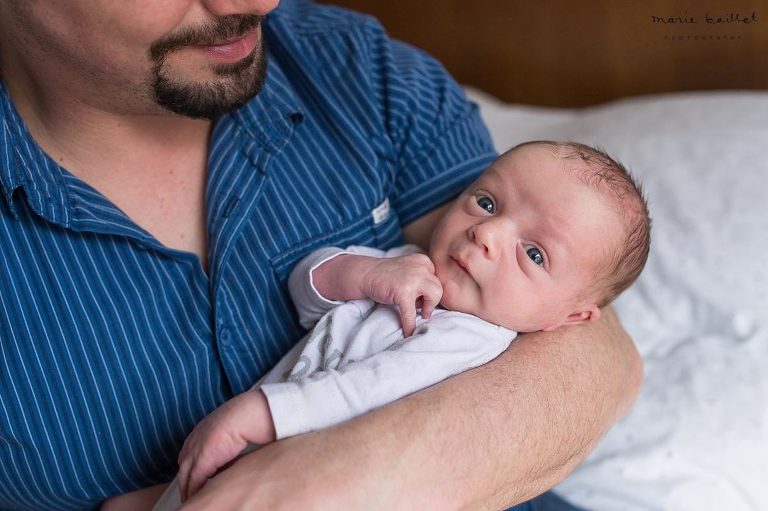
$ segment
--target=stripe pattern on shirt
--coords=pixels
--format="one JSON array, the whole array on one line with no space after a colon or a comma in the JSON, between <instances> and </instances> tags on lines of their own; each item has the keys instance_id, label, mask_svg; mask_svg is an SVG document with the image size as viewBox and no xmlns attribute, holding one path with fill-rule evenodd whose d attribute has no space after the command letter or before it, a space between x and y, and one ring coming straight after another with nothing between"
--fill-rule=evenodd
<instances>
[{"instance_id":1,"label":"stripe pattern on shirt","mask_svg":"<svg viewBox=\"0 0 768 511\"><path fill-rule=\"evenodd\" d=\"M34 143L0 83L0 445L0 509L94 509L105 497L170 480L176 469L175 460L183 440L198 421L226 399L252 386L303 334L284 284L291 269L302 256L320 246L367 245L385 249L402 243L401 227L459 193L494 157L493 147L476 111L437 63L419 52L389 40L375 21L340 9L286 0L267 20L265 34L270 70L262 92L247 105L215 122L209 151L206 214L210 268L206 275L196 255L166 247L91 186L59 166ZM382 222L371 213L387 199L392 208Z\"/></svg>"}]
</instances>

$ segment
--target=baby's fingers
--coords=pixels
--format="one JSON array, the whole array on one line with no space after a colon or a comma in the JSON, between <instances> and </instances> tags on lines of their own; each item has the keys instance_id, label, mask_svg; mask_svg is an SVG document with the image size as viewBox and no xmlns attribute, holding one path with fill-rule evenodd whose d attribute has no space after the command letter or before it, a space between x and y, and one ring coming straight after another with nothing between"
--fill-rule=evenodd
<instances>
[{"instance_id":1,"label":"baby's fingers","mask_svg":"<svg viewBox=\"0 0 768 511\"><path fill-rule=\"evenodd\" d=\"M404 336L409 337L414 332L416 321L416 305L415 300L411 299L409 300L405 300L398 304Z\"/></svg>"},{"instance_id":2,"label":"baby's fingers","mask_svg":"<svg viewBox=\"0 0 768 511\"><path fill-rule=\"evenodd\" d=\"M191 463L186 461L180 463L179 471L177 476L179 487L180 498L181 502L185 502L188 497L188 480L190 467Z\"/></svg>"},{"instance_id":3,"label":"baby's fingers","mask_svg":"<svg viewBox=\"0 0 768 511\"><path fill-rule=\"evenodd\" d=\"M187 489L187 498L194 496L217 471L218 467L214 464L205 464L198 462L193 465L189 473Z\"/></svg>"},{"instance_id":4,"label":"baby's fingers","mask_svg":"<svg viewBox=\"0 0 768 511\"><path fill-rule=\"evenodd\" d=\"M183 502L190 498L206 483L208 478L215 474L218 468L216 462L212 459L206 457L205 452L198 452L191 454L185 441L185 446L179 458L179 470L177 476L179 483L179 488L181 501Z\"/></svg>"},{"instance_id":5,"label":"baby's fingers","mask_svg":"<svg viewBox=\"0 0 768 511\"><path fill-rule=\"evenodd\" d=\"M442 298L442 285L435 275L431 277L433 278L425 282L423 288L421 296L421 316L425 319L429 319Z\"/></svg>"},{"instance_id":6,"label":"baby's fingers","mask_svg":"<svg viewBox=\"0 0 768 511\"><path fill-rule=\"evenodd\" d=\"M403 330L405 337L411 336L415 330L416 322L416 309L418 304L421 308L421 316L425 319L429 319L440 300L442 296L442 285L435 275L430 277L419 283L416 292L416 297L410 294L401 298L398 302Z\"/></svg>"},{"instance_id":7,"label":"baby's fingers","mask_svg":"<svg viewBox=\"0 0 768 511\"><path fill-rule=\"evenodd\" d=\"M442 295L442 289L440 292L427 294L425 293L422 297L421 316L425 319L429 319L431 316L434 310L439 303Z\"/></svg>"}]
</instances>

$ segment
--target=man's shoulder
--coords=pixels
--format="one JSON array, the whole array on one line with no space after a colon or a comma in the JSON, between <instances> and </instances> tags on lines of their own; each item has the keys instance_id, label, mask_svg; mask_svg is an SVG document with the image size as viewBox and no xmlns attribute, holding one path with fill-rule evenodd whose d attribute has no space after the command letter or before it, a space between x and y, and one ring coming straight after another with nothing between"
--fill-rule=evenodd
<instances>
[{"instance_id":1,"label":"man's shoulder","mask_svg":"<svg viewBox=\"0 0 768 511\"><path fill-rule=\"evenodd\" d=\"M279 6L269 17L269 22L272 27L292 37L315 36L327 34L336 34L340 32L369 31L384 36L384 31L380 24L374 17L336 6L320 4L307 0L282 0Z\"/></svg>"}]
</instances>

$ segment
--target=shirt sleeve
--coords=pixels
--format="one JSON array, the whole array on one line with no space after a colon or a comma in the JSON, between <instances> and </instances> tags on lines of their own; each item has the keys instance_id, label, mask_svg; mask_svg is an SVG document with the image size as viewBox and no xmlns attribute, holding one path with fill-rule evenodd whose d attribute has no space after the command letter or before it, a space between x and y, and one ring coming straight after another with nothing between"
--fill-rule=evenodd
<instances>
[{"instance_id":1,"label":"shirt sleeve","mask_svg":"<svg viewBox=\"0 0 768 511\"><path fill-rule=\"evenodd\" d=\"M403 245L385 251L370 247L360 246L350 246L345 249L334 247L324 247L311 253L299 262L289 276L288 285L290 294L298 313L300 325L306 329L312 328L324 314L344 302L325 299L318 291L314 284L312 272L322 264L342 254L352 254L383 258L397 257L422 252L416 245Z\"/></svg>"},{"instance_id":2,"label":"shirt sleeve","mask_svg":"<svg viewBox=\"0 0 768 511\"><path fill-rule=\"evenodd\" d=\"M477 107L467 99L463 90L437 60L422 51L382 35L375 49L378 66L373 68L374 86L379 98L390 139L395 148L396 170L393 203L403 226L460 194L495 158L497 154Z\"/></svg>"},{"instance_id":3,"label":"shirt sleeve","mask_svg":"<svg viewBox=\"0 0 768 511\"><path fill-rule=\"evenodd\" d=\"M272 50L287 49L292 62L304 71L315 96L332 104L330 115L338 116L337 122L342 125L351 124L368 135L367 142L373 151L372 157L384 161L379 170L383 193L390 199L401 225L407 224L455 197L492 163L497 154L489 133L482 120L477 106L468 100L463 90L440 63L423 51L391 38L375 18L333 7L319 6L310 2L282 2L276 15L272 12L269 26L275 30L281 42ZM341 98L333 94L341 89L347 94ZM340 82L354 80L354 88Z\"/></svg>"},{"instance_id":4,"label":"shirt sleeve","mask_svg":"<svg viewBox=\"0 0 768 511\"><path fill-rule=\"evenodd\" d=\"M317 371L305 379L266 385L262 388L268 400L278 439L332 426L360 415L469 369L487 363L505 350L517 334L511 331L463 313L443 311L427 321L421 320L413 336L397 341L387 349L360 360L332 369Z\"/></svg>"}]
</instances>

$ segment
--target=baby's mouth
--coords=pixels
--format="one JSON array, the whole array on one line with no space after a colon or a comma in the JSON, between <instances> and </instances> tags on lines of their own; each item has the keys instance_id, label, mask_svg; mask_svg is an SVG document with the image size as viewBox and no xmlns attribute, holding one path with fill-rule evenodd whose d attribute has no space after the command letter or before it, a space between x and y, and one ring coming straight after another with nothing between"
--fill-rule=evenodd
<instances>
[{"instance_id":1,"label":"baby's mouth","mask_svg":"<svg viewBox=\"0 0 768 511\"><path fill-rule=\"evenodd\" d=\"M471 276L466 266L462 261L455 257L451 256L451 258L457 265L462 271Z\"/></svg>"}]
</instances>

